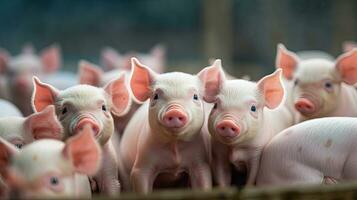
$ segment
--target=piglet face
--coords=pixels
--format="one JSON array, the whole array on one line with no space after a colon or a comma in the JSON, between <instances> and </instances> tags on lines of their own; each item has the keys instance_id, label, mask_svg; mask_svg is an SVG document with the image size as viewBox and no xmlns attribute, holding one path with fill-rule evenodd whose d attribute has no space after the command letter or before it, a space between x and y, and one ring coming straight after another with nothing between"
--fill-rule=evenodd
<instances>
[{"instance_id":1,"label":"piglet face","mask_svg":"<svg viewBox=\"0 0 357 200\"><path fill-rule=\"evenodd\" d=\"M198 132L202 126L204 117L202 99L200 92L200 80L195 76L183 73L174 73L158 74L143 65L137 60L134 57L132 60L133 70L130 83L135 99L140 103L149 99L149 119L150 127L157 132L168 138L177 138L181 139L185 138L189 138L194 134Z\"/></svg>"},{"instance_id":2,"label":"piglet face","mask_svg":"<svg viewBox=\"0 0 357 200\"><path fill-rule=\"evenodd\" d=\"M338 107L338 99L340 96L341 85L343 82L347 84L352 85L357 82L357 50L352 50L342 55L334 62L323 59L314 59L302 60L294 53L288 50L281 44L278 47L278 52L276 64L278 68L282 68L286 79L293 81L292 96L296 110L302 115L308 118L322 117L322 116L326 115Z\"/></svg>"},{"instance_id":3,"label":"piglet face","mask_svg":"<svg viewBox=\"0 0 357 200\"><path fill-rule=\"evenodd\" d=\"M75 137L71 138L65 143L55 140L45 139L34 142L26 146L21 150L16 150L12 145L1 139L0 142L0 156L4 162L1 162L2 169L1 174L11 190L19 190L25 198L36 198L70 196L75 197L76 185L74 177L74 173L81 173L87 175L94 175L98 169L101 159L101 150L94 138L91 127L87 126Z\"/></svg>"},{"instance_id":4,"label":"piglet face","mask_svg":"<svg viewBox=\"0 0 357 200\"><path fill-rule=\"evenodd\" d=\"M34 110L39 111L48 105L55 105L57 116L64 128L65 137L69 137L73 135L78 131L82 130L84 126L89 124L92 128L94 135L101 144L105 144L109 139L114 130L113 125L113 120L111 113L119 116L125 114L129 109L130 104L128 91L125 86L125 77L119 74L119 78L112 81L103 88L99 88L87 85L77 85L62 91L59 91L51 86L40 82L38 79L34 79L35 84L35 88L33 100Z\"/></svg>"},{"instance_id":5,"label":"piglet face","mask_svg":"<svg viewBox=\"0 0 357 200\"><path fill-rule=\"evenodd\" d=\"M220 92L214 102L214 105L210 114L208 126L210 133L221 142L227 144L234 144L248 140L250 138L254 137L263 119L262 113L263 115L264 102L258 94L257 85L251 82L242 80L234 80L230 81L226 81Z\"/></svg>"},{"instance_id":6,"label":"piglet face","mask_svg":"<svg viewBox=\"0 0 357 200\"><path fill-rule=\"evenodd\" d=\"M281 74L281 70L279 70L274 73L263 78L257 83L244 80L226 80L225 75L221 67L221 60L216 60L212 67L206 69L201 76L203 79L205 91L205 99L209 102L214 104L209 117L208 126L209 131L213 136L224 144L231 145L244 142L255 137L263 123L263 114L264 106L273 109L280 105L284 96L284 90L280 78Z\"/></svg>"}]
</instances>

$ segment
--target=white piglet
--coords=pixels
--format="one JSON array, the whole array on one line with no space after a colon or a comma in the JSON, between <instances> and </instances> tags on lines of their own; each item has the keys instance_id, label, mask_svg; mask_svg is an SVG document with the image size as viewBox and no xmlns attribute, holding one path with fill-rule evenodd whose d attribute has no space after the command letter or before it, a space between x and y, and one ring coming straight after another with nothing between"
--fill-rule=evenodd
<instances>
[{"instance_id":1,"label":"white piglet","mask_svg":"<svg viewBox=\"0 0 357 200\"><path fill-rule=\"evenodd\" d=\"M204 122L204 115L203 102L201 92L201 84L200 75L202 71L196 76L184 73L177 72L158 74L149 68L141 64L137 59L132 58L132 73L130 84L135 99L139 102L145 102L133 116L124 132L120 147L120 153L128 173L130 173L131 182L134 190L138 192L147 193L152 191L154 182L159 182L163 183L169 180L174 180L179 177L183 173L187 173L190 178L192 188L205 189L211 189L211 176L209 164L209 154L208 150L209 140L209 135L201 133L201 128Z\"/></svg>"},{"instance_id":2,"label":"white piglet","mask_svg":"<svg viewBox=\"0 0 357 200\"><path fill-rule=\"evenodd\" d=\"M101 150L94 137L91 128L87 126L82 132L70 139L65 143L59 140L47 139L39 140L27 145L20 150L0 137L0 173L9 190L7 196L11 198L48 198L52 197L91 198L91 192L88 179L86 176L95 174L99 167L101 156Z\"/></svg>"},{"instance_id":3,"label":"white piglet","mask_svg":"<svg viewBox=\"0 0 357 200\"><path fill-rule=\"evenodd\" d=\"M244 80L227 80L221 66L220 60L218 63L219 67L212 67L208 69L204 75L205 94L204 99L209 102L214 104L208 120L208 129L212 137L212 169L215 182L221 187L228 187L231 183L231 163L239 171L246 171L248 176L247 185L254 184L259 165L261 153L264 147L274 135L285 128L290 126L293 122L290 112L284 107L282 103L284 99L284 89L281 80L281 71L278 70L272 74L264 77L258 83Z\"/></svg>"},{"instance_id":4,"label":"white piglet","mask_svg":"<svg viewBox=\"0 0 357 200\"><path fill-rule=\"evenodd\" d=\"M277 63L277 67L283 69L283 73L285 78L290 81L290 85L287 105L295 113L296 122L299 122L314 118L334 116L340 116L357 117L357 92L353 85L357 82L357 49L345 53L338 57L335 62L325 59L318 58L302 60L294 53L286 49L283 45L278 45Z\"/></svg>"}]
</instances>

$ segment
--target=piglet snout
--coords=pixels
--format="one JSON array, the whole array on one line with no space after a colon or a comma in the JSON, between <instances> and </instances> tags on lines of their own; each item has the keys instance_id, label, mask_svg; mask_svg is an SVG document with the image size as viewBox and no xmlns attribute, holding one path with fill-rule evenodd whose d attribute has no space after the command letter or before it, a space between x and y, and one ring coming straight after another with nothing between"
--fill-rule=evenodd
<instances>
[{"instance_id":1,"label":"piglet snout","mask_svg":"<svg viewBox=\"0 0 357 200\"><path fill-rule=\"evenodd\" d=\"M309 100L305 98L300 98L297 102L296 100L295 107L300 113L305 114L310 114L314 112L315 112L316 108L314 104Z\"/></svg>"},{"instance_id":2,"label":"piglet snout","mask_svg":"<svg viewBox=\"0 0 357 200\"><path fill-rule=\"evenodd\" d=\"M239 135L240 131L240 127L237 125L231 120L224 120L220 122L216 125L216 130L219 135L223 137L234 137L238 135Z\"/></svg>"},{"instance_id":3,"label":"piglet snout","mask_svg":"<svg viewBox=\"0 0 357 200\"><path fill-rule=\"evenodd\" d=\"M166 127L171 128L180 128L184 127L187 123L188 119L187 114L179 109L170 109L164 114L163 119L163 123Z\"/></svg>"},{"instance_id":4,"label":"piglet snout","mask_svg":"<svg viewBox=\"0 0 357 200\"><path fill-rule=\"evenodd\" d=\"M78 133L78 131L82 131L86 125L90 125L91 129L92 128L94 136L97 136L99 134L100 130L99 126L96 121L93 120L93 119L86 117L88 118L83 118L78 122L76 127L75 129L75 133Z\"/></svg>"}]
</instances>

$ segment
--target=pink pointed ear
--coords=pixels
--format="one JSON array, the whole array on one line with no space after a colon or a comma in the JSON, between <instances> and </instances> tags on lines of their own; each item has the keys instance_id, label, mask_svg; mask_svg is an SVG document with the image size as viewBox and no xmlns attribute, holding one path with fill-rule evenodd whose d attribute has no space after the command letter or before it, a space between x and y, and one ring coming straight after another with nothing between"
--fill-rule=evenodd
<instances>
[{"instance_id":1,"label":"pink pointed ear","mask_svg":"<svg viewBox=\"0 0 357 200\"><path fill-rule=\"evenodd\" d=\"M62 152L65 158L71 162L75 172L85 174L90 176L95 175L99 168L101 163L101 150L95 138L94 139L94 134L92 129L90 125L85 125L83 131L68 139Z\"/></svg>"},{"instance_id":2,"label":"pink pointed ear","mask_svg":"<svg viewBox=\"0 0 357 200\"><path fill-rule=\"evenodd\" d=\"M101 61L104 66L105 66L107 71L115 69L119 68L118 67L118 63L120 63L121 59L122 59L120 54L115 50L113 48L107 47L103 49L101 53Z\"/></svg>"},{"instance_id":3,"label":"pink pointed ear","mask_svg":"<svg viewBox=\"0 0 357 200\"><path fill-rule=\"evenodd\" d=\"M39 139L48 138L60 140L62 139L62 128L61 124L58 120L55 112L55 108L52 104L40 112L36 113L34 113L28 117L25 121L25 130L28 130L31 135L35 140Z\"/></svg>"},{"instance_id":4,"label":"pink pointed ear","mask_svg":"<svg viewBox=\"0 0 357 200\"><path fill-rule=\"evenodd\" d=\"M10 58L10 54L4 49L0 49L0 74L5 73L7 69L7 65L8 63Z\"/></svg>"},{"instance_id":5,"label":"pink pointed ear","mask_svg":"<svg viewBox=\"0 0 357 200\"><path fill-rule=\"evenodd\" d=\"M224 72L222 69L221 61L222 60L218 59L213 62L212 66L207 67L200 71L197 76L198 76L201 81L203 85L204 95L204 100L209 103L215 102L216 98L216 97L219 93L226 79L225 76Z\"/></svg>"},{"instance_id":6,"label":"pink pointed ear","mask_svg":"<svg viewBox=\"0 0 357 200\"><path fill-rule=\"evenodd\" d=\"M36 77L34 77L33 80L34 85L34 89L32 97L32 105L33 109L35 112L39 112L46 108L49 105L53 105L55 104L55 100L57 97L59 93L57 89L56 89L50 85L43 83Z\"/></svg>"},{"instance_id":7,"label":"pink pointed ear","mask_svg":"<svg viewBox=\"0 0 357 200\"><path fill-rule=\"evenodd\" d=\"M103 71L97 66L91 63L84 60L81 60L79 63L79 76L80 84L86 84L98 87L100 87Z\"/></svg>"},{"instance_id":8,"label":"pink pointed ear","mask_svg":"<svg viewBox=\"0 0 357 200\"><path fill-rule=\"evenodd\" d=\"M278 69L273 73L264 77L257 83L258 89L263 96L265 102L265 106L266 106L271 109L273 109L280 105L284 98L284 88L282 84L281 78L282 70Z\"/></svg>"},{"instance_id":9,"label":"pink pointed ear","mask_svg":"<svg viewBox=\"0 0 357 200\"><path fill-rule=\"evenodd\" d=\"M357 43L353 41L345 41L345 43L344 41L342 45L343 51L343 52L347 52L353 50L355 48L357 48Z\"/></svg>"},{"instance_id":10,"label":"pink pointed ear","mask_svg":"<svg viewBox=\"0 0 357 200\"><path fill-rule=\"evenodd\" d=\"M348 84L352 85L356 83L357 81L357 48L354 49L338 57L336 61L336 67L341 77L342 81Z\"/></svg>"},{"instance_id":11,"label":"pink pointed ear","mask_svg":"<svg viewBox=\"0 0 357 200\"><path fill-rule=\"evenodd\" d=\"M155 72L153 71L148 67L140 63L136 58L132 58L131 60L132 64L132 72L131 76L130 85L134 98L138 103L142 103L146 101L151 95L152 91L151 86L154 81L156 76L157 76Z\"/></svg>"},{"instance_id":12,"label":"pink pointed ear","mask_svg":"<svg viewBox=\"0 0 357 200\"><path fill-rule=\"evenodd\" d=\"M113 80L107 84L104 88L105 91L110 95L112 103L111 110L112 113L117 116L121 116L125 115L129 111L131 103L130 95L128 90L126 86L125 74L121 72L118 79Z\"/></svg>"},{"instance_id":13,"label":"pink pointed ear","mask_svg":"<svg viewBox=\"0 0 357 200\"><path fill-rule=\"evenodd\" d=\"M53 45L43 50L40 57L44 68L43 70L48 73L51 73L56 71L60 68L61 62L61 56L60 49L57 45Z\"/></svg>"},{"instance_id":14,"label":"pink pointed ear","mask_svg":"<svg viewBox=\"0 0 357 200\"><path fill-rule=\"evenodd\" d=\"M0 138L0 175L5 176L7 175L7 170L8 168L11 163L11 158L18 153L19 153L19 150L13 145L2 138Z\"/></svg>"},{"instance_id":15,"label":"pink pointed ear","mask_svg":"<svg viewBox=\"0 0 357 200\"><path fill-rule=\"evenodd\" d=\"M297 67L299 60L298 56L294 53L286 49L284 45L282 44L278 44L277 49L276 64L276 68L280 68L283 70L283 74L286 79L290 80L293 78L293 74Z\"/></svg>"}]
</instances>

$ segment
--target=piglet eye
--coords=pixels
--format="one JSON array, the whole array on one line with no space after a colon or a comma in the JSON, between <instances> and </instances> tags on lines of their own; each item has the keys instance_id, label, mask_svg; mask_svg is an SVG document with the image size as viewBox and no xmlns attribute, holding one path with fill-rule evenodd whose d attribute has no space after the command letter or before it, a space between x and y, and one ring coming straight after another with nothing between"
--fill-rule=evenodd
<instances>
[{"instance_id":1,"label":"piglet eye","mask_svg":"<svg viewBox=\"0 0 357 200\"><path fill-rule=\"evenodd\" d=\"M196 94L194 94L193 97L194 100L198 100L198 95Z\"/></svg>"},{"instance_id":2,"label":"piglet eye","mask_svg":"<svg viewBox=\"0 0 357 200\"><path fill-rule=\"evenodd\" d=\"M59 179L56 177L51 177L50 180L50 184L54 186L57 186L59 183Z\"/></svg>"},{"instance_id":3,"label":"piglet eye","mask_svg":"<svg viewBox=\"0 0 357 200\"><path fill-rule=\"evenodd\" d=\"M299 82L297 78L294 82L295 87L297 85L298 85Z\"/></svg>"},{"instance_id":4,"label":"piglet eye","mask_svg":"<svg viewBox=\"0 0 357 200\"><path fill-rule=\"evenodd\" d=\"M157 93L156 93L153 98L155 100L157 100L159 97Z\"/></svg>"},{"instance_id":5,"label":"piglet eye","mask_svg":"<svg viewBox=\"0 0 357 200\"><path fill-rule=\"evenodd\" d=\"M250 109L252 112L256 112L256 106L254 105L252 105Z\"/></svg>"},{"instance_id":6,"label":"piglet eye","mask_svg":"<svg viewBox=\"0 0 357 200\"><path fill-rule=\"evenodd\" d=\"M22 149L23 145L24 144L15 144L15 145L18 149Z\"/></svg>"},{"instance_id":7,"label":"piglet eye","mask_svg":"<svg viewBox=\"0 0 357 200\"><path fill-rule=\"evenodd\" d=\"M332 83L331 82L327 82L323 85L327 88L332 88Z\"/></svg>"},{"instance_id":8,"label":"piglet eye","mask_svg":"<svg viewBox=\"0 0 357 200\"><path fill-rule=\"evenodd\" d=\"M213 109L217 109L217 105L218 106L216 102L213 107Z\"/></svg>"},{"instance_id":9,"label":"piglet eye","mask_svg":"<svg viewBox=\"0 0 357 200\"><path fill-rule=\"evenodd\" d=\"M64 107L62 110L62 115L66 114L67 112L67 107Z\"/></svg>"},{"instance_id":10,"label":"piglet eye","mask_svg":"<svg viewBox=\"0 0 357 200\"><path fill-rule=\"evenodd\" d=\"M104 105L102 105L102 109L101 107L102 111L106 112L107 110L106 106Z\"/></svg>"}]
</instances>

